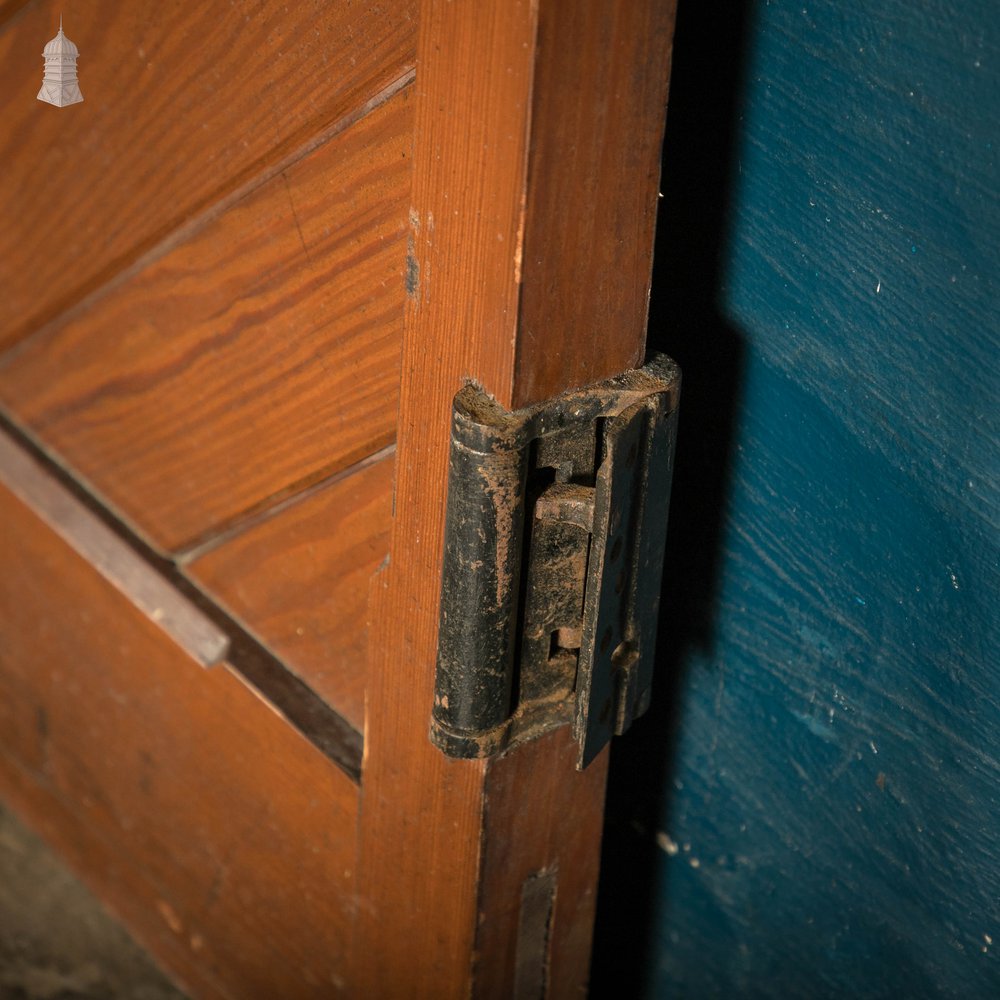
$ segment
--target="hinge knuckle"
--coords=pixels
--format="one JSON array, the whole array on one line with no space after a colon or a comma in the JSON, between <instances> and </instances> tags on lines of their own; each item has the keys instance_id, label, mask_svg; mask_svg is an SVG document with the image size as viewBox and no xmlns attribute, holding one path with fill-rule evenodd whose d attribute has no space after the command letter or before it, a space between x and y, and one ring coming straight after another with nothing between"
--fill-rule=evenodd
<instances>
[{"instance_id":1,"label":"hinge knuckle","mask_svg":"<svg viewBox=\"0 0 1000 1000\"><path fill-rule=\"evenodd\" d=\"M623 732L648 706L680 376L676 364L661 356L642 369L510 414L471 384L457 394L453 411L437 667L430 739L447 754L458 757L486 757L561 724L572 723L580 746L579 766L586 766L614 734Z\"/></svg>"}]
</instances>

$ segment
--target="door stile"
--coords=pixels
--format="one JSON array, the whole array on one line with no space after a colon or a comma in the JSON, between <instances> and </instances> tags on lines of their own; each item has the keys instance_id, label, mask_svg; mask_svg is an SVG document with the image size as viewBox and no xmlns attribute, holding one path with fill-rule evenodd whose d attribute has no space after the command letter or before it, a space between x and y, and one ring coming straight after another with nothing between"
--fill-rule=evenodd
<instances>
[{"instance_id":1,"label":"door stile","mask_svg":"<svg viewBox=\"0 0 1000 1000\"><path fill-rule=\"evenodd\" d=\"M575 995L586 988L595 899L607 753L579 773L569 730L559 730L490 762L447 759L427 738L433 699L452 396L473 379L510 408L611 375L642 360L673 13L673 3L485 0L464 4L425 0L421 8L415 95L414 164L393 523L389 563L372 583L370 664L361 804L357 957L359 996Z\"/></svg>"}]
</instances>

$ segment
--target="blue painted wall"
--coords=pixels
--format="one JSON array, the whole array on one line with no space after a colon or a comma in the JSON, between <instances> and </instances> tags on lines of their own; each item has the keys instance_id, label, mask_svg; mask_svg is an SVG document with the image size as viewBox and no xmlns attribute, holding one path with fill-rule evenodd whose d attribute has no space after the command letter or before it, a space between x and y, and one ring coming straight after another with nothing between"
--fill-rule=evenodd
<instances>
[{"instance_id":1,"label":"blue painted wall","mask_svg":"<svg viewBox=\"0 0 1000 1000\"><path fill-rule=\"evenodd\" d=\"M1000 5L994 0L756 0L744 3L681 0L667 141L651 335L686 372L655 707L614 749L594 973L593 995L661 997L1000 997L1000 496L998 454L1000 263Z\"/></svg>"}]
</instances>

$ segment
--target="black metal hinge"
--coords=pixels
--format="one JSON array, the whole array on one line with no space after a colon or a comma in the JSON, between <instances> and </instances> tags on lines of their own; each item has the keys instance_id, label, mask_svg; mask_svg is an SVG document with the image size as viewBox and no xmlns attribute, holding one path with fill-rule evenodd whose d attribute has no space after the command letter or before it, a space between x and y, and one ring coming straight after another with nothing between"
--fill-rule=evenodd
<instances>
[{"instance_id":1,"label":"black metal hinge","mask_svg":"<svg viewBox=\"0 0 1000 1000\"><path fill-rule=\"evenodd\" d=\"M468 758L491 756L554 727L571 723L580 746L578 766L583 769L615 734L621 734L649 705L681 372L670 359L659 355L643 368L511 413L472 385L461 389L454 401L435 698L430 739L449 756Z\"/></svg>"}]
</instances>

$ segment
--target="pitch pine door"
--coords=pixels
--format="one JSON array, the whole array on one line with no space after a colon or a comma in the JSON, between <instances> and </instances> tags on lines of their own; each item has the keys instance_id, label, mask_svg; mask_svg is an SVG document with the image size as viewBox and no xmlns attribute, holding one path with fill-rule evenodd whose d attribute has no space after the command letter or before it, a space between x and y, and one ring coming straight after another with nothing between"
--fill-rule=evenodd
<instances>
[{"instance_id":1,"label":"pitch pine door","mask_svg":"<svg viewBox=\"0 0 1000 1000\"><path fill-rule=\"evenodd\" d=\"M8 97L0 114L0 408L0 793L52 842L178 980L196 996L572 996L585 987L593 919L606 757L579 773L569 732L561 729L491 762L447 759L430 742L451 397L470 378L514 408L641 363L673 16L672 3L398 0L385 4L94 4L66 12L65 32L78 45L82 103L59 109L37 102L43 44L55 33L60 8L48 0L0 3L0 80Z\"/></svg>"}]
</instances>

